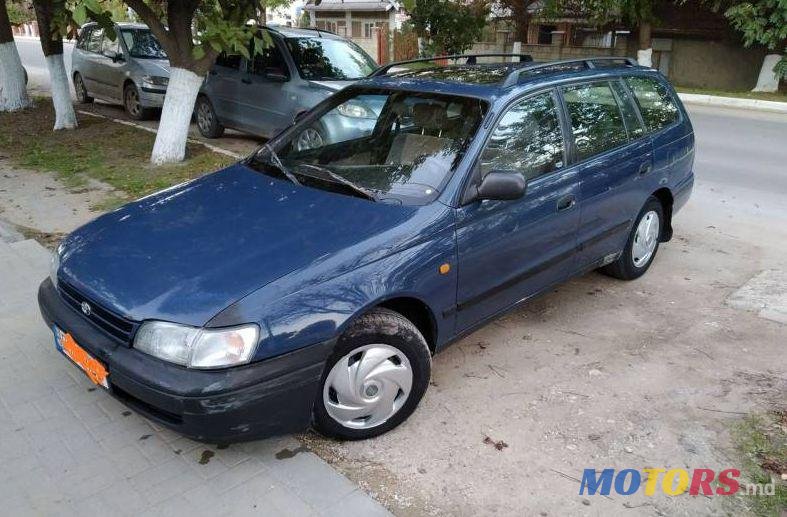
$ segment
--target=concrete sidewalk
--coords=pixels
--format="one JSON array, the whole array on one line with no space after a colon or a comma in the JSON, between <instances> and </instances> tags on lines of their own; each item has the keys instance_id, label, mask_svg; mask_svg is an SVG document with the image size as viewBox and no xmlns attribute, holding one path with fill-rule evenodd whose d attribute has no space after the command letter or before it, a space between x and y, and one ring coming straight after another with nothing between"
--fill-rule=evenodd
<instances>
[{"instance_id":1,"label":"concrete sidewalk","mask_svg":"<svg viewBox=\"0 0 787 517\"><path fill-rule=\"evenodd\" d=\"M679 92L678 95L684 104L690 104L729 108L780 113L787 114L787 102L768 101L766 100L735 97L728 97L699 94L683 93Z\"/></svg>"},{"instance_id":2,"label":"concrete sidewalk","mask_svg":"<svg viewBox=\"0 0 787 517\"><path fill-rule=\"evenodd\" d=\"M290 436L221 448L194 442L151 423L126 408L93 384L54 349L52 334L39 315L36 300L37 285L48 273L49 252L32 239L8 243L0 239L0 466L0 495L4 515L22 516L29 515L189 515L390 515L383 507Z\"/></svg>"}]
</instances>

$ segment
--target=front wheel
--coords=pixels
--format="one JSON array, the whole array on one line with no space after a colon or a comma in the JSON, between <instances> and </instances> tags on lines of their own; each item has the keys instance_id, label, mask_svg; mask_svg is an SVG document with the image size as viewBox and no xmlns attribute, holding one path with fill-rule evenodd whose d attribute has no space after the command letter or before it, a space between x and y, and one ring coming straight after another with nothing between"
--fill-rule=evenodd
<instances>
[{"instance_id":1,"label":"front wheel","mask_svg":"<svg viewBox=\"0 0 787 517\"><path fill-rule=\"evenodd\" d=\"M200 96L197 100L195 110L197 125L200 132L204 137L213 139L221 137L224 132L224 126L220 123L210 100L204 96Z\"/></svg>"},{"instance_id":2,"label":"front wheel","mask_svg":"<svg viewBox=\"0 0 787 517\"><path fill-rule=\"evenodd\" d=\"M633 280L643 275L648 269L652 263L658 250L659 244L664 223L664 215L663 208L659 200L654 197L650 197L640 212L634 224L623 252L615 262L601 268L601 272L610 276L624 280Z\"/></svg>"},{"instance_id":3,"label":"front wheel","mask_svg":"<svg viewBox=\"0 0 787 517\"><path fill-rule=\"evenodd\" d=\"M342 336L327 363L314 410L314 427L322 434L339 439L356 440L378 436L398 426L412 414L427 389L431 373L431 355L425 339L415 326L401 314L385 309L375 309L357 320Z\"/></svg>"},{"instance_id":4,"label":"front wheel","mask_svg":"<svg viewBox=\"0 0 787 517\"><path fill-rule=\"evenodd\" d=\"M144 120L150 117L150 110L143 107L139 91L136 86L132 84L128 84L124 89L124 93L123 97L125 110L130 117L135 120Z\"/></svg>"}]
</instances>

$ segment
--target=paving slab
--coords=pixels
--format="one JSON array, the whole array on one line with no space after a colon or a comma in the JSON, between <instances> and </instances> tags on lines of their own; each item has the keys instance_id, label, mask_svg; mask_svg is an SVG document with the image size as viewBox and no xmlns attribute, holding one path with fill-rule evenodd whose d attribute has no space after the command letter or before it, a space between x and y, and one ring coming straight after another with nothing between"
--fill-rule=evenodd
<instances>
[{"instance_id":1,"label":"paving slab","mask_svg":"<svg viewBox=\"0 0 787 517\"><path fill-rule=\"evenodd\" d=\"M189 515L316 515L340 511L348 515L389 515L387 510L317 456L307 451L279 460L275 454L285 449L302 451L301 443L291 435L221 448L192 441L146 420L128 409L92 383L54 349L52 335L39 316L35 296L39 281L48 274L49 252L34 241L18 241L12 245L0 239L0 437L0 498L8 515ZM206 451L213 455L205 462Z\"/></svg>"}]
</instances>

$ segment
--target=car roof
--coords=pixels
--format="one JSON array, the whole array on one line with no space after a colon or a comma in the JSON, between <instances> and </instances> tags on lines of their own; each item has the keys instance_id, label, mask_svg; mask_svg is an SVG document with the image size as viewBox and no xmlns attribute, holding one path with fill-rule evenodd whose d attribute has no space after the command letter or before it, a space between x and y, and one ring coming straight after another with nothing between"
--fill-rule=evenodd
<instances>
[{"instance_id":1,"label":"car roof","mask_svg":"<svg viewBox=\"0 0 787 517\"><path fill-rule=\"evenodd\" d=\"M150 29L146 24L133 22L114 22L120 28L146 29ZM95 22L88 22L81 27L81 29L92 27L99 25Z\"/></svg>"},{"instance_id":2,"label":"car roof","mask_svg":"<svg viewBox=\"0 0 787 517\"><path fill-rule=\"evenodd\" d=\"M312 28L299 28L277 25L266 25L265 28L286 38L303 37L312 38L345 39L338 35L324 29Z\"/></svg>"},{"instance_id":3,"label":"car roof","mask_svg":"<svg viewBox=\"0 0 787 517\"><path fill-rule=\"evenodd\" d=\"M489 100L504 96L513 91L532 90L544 86L578 80L588 80L615 77L635 71L640 72L649 72L658 75L655 70L636 65L629 61L624 65L614 66L610 60L609 65L593 67L580 67L578 64L588 60L568 60L566 61L544 62L469 64L454 64L399 71L372 76L355 84L359 86L389 88L477 97Z\"/></svg>"}]
</instances>

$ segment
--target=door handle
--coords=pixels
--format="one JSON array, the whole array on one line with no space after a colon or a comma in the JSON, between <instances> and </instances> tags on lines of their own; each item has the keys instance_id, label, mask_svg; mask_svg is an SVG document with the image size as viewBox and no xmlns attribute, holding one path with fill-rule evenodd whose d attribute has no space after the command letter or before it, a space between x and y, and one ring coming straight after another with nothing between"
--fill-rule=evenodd
<instances>
[{"instance_id":1,"label":"door handle","mask_svg":"<svg viewBox=\"0 0 787 517\"><path fill-rule=\"evenodd\" d=\"M641 164L639 168L639 173L640 175L644 175L650 172L652 167L651 163L649 161Z\"/></svg>"},{"instance_id":2,"label":"door handle","mask_svg":"<svg viewBox=\"0 0 787 517\"><path fill-rule=\"evenodd\" d=\"M561 198L557 201L557 210L562 211L567 210L573 207L576 203L576 199L574 195L568 195Z\"/></svg>"},{"instance_id":3,"label":"door handle","mask_svg":"<svg viewBox=\"0 0 787 517\"><path fill-rule=\"evenodd\" d=\"M242 78L241 81L242 83L247 84L252 84L252 83L251 79L247 78Z\"/></svg>"}]
</instances>

